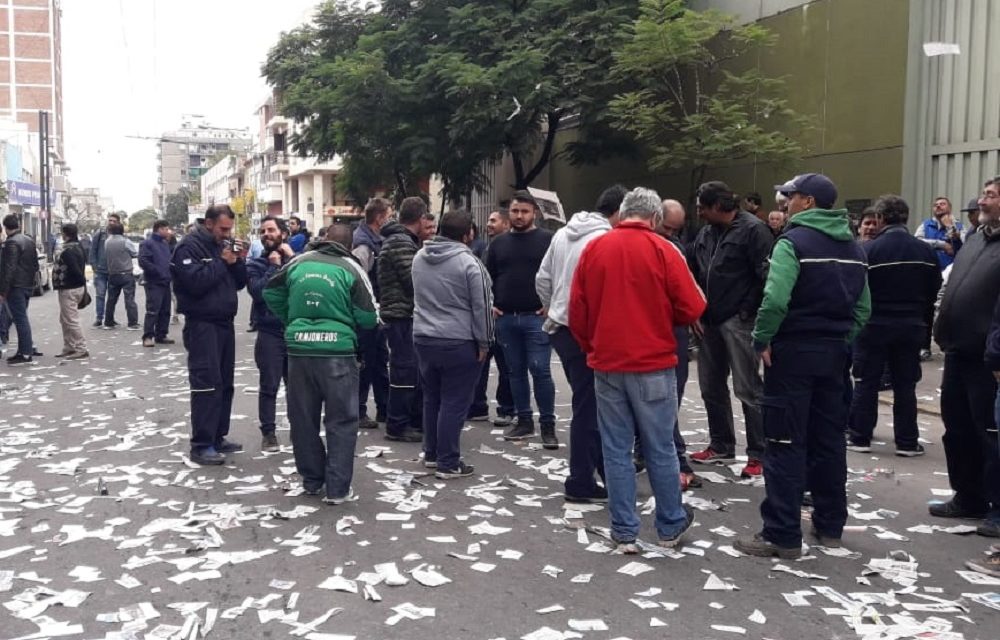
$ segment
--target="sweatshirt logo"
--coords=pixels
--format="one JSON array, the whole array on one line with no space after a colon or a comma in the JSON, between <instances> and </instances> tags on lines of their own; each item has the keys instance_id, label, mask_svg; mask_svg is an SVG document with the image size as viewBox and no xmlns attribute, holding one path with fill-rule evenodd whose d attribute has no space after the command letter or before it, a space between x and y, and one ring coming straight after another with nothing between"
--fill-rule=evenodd
<instances>
[{"instance_id":1,"label":"sweatshirt logo","mask_svg":"<svg viewBox=\"0 0 1000 640\"><path fill-rule=\"evenodd\" d=\"M294 338L295 342L303 342L316 343L320 342L331 343L336 343L338 340L338 332L310 332L302 331L300 332L294 332Z\"/></svg>"}]
</instances>

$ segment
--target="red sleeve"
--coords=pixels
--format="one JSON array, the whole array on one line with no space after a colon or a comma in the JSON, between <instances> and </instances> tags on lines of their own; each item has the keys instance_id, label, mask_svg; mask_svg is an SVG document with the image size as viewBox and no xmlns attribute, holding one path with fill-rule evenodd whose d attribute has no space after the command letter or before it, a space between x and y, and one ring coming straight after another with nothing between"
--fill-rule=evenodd
<instances>
[{"instance_id":1,"label":"red sleeve","mask_svg":"<svg viewBox=\"0 0 1000 640\"><path fill-rule=\"evenodd\" d=\"M575 269L571 287L569 306L569 328L572 334L585 353L591 353L591 328L586 286L586 275L588 271L588 259L590 252L590 245L584 250Z\"/></svg>"},{"instance_id":2,"label":"red sleeve","mask_svg":"<svg viewBox=\"0 0 1000 640\"><path fill-rule=\"evenodd\" d=\"M673 326L687 326L692 324L701 317L707 305L705 295L697 284L683 255L678 248L669 242L665 242L666 247L665 251L669 267L668 294L673 311Z\"/></svg>"}]
</instances>

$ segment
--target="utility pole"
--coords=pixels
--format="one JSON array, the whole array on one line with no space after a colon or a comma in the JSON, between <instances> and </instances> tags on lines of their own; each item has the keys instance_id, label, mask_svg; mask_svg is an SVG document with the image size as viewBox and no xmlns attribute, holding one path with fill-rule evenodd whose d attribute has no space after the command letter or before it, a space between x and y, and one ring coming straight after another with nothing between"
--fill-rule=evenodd
<instances>
[{"instance_id":1,"label":"utility pole","mask_svg":"<svg viewBox=\"0 0 1000 640\"><path fill-rule=\"evenodd\" d=\"M50 240L51 230L50 176L49 163L49 113L43 110L39 110L39 153L40 171L39 175L41 224L40 234L46 256L52 260L52 248Z\"/></svg>"}]
</instances>

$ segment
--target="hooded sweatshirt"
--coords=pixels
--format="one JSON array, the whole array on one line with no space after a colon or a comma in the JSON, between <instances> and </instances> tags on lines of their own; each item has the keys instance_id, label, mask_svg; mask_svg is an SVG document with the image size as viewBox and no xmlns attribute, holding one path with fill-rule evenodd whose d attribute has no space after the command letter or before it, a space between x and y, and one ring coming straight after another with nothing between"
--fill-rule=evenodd
<instances>
[{"instance_id":1,"label":"hooded sweatshirt","mask_svg":"<svg viewBox=\"0 0 1000 640\"><path fill-rule=\"evenodd\" d=\"M868 320L872 309L867 281L867 264L864 252L851 233L846 210L810 209L794 215L773 249L767 281L753 334L755 348L761 352L773 341L788 339L823 339L853 341Z\"/></svg>"},{"instance_id":2,"label":"hooded sweatshirt","mask_svg":"<svg viewBox=\"0 0 1000 640\"><path fill-rule=\"evenodd\" d=\"M484 266L464 244L436 235L418 251L412 262L412 277L414 296L413 333L415 343L432 344L436 341L474 341L480 349L488 349L494 340L494 331L492 282Z\"/></svg>"},{"instance_id":3,"label":"hooded sweatshirt","mask_svg":"<svg viewBox=\"0 0 1000 640\"><path fill-rule=\"evenodd\" d=\"M569 301L573 275L582 253L590 241L611 230L611 225L607 217L598 212L583 212L573 215L566 226L556 232L543 259L535 279L535 289L543 307L547 308L549 322L547 328L553 332L561 326L566 328L569 323Z\"/></svg>"}]
</instances>

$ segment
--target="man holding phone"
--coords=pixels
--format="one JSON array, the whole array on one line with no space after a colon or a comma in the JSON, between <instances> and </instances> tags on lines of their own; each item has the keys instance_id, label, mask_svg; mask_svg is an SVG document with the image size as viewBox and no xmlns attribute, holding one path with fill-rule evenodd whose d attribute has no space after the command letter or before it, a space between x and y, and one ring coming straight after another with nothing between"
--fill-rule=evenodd
<instances>
[{"instance_id":1,"label":"man holding phone","mask_svg":"<svg viewBox=\"0 0 1000 640\"><path fill-rule=\"evenodd\" d=\"M242 451L242 445L227 439L234 391L235 339L234 318L238 309L237 292L247 285L247 273L245 259L247 249L243 243L230 239L236 216L228 205L212 205L206 212L204 222L179 242L170 265L180 313L184 314L183 342L188 355L192 432L190 457L193 462L204 465L222 465L225 461L225 454Z\"/></svg>"}]
</instances>

